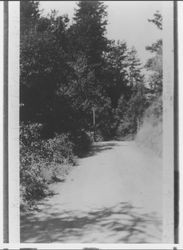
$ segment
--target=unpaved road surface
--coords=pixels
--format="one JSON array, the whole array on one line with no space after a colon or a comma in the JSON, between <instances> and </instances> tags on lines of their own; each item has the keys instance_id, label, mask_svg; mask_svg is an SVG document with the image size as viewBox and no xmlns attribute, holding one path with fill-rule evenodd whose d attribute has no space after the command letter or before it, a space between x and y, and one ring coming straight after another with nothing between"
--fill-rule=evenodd
<instances>
[{"instance_id":1,"label":"unpaved road surface","mask_svg":"<svg viewBox=\"0 0 183 250\"><path fill-rule=\"evenodd\" d=\"M127 142L121 142L111 141L109 142L96 143L89 155L79 160L79 165L74 168L64 183L58 183L51 186L55 193L52 197L44 199L38 205L39 211L35 211L26 215L22 215L21 222L21 242L44 243L161 243L162 229L162 164L161 160L151 153L140 148L133 141Z\"/></svg>"}]
</instances>

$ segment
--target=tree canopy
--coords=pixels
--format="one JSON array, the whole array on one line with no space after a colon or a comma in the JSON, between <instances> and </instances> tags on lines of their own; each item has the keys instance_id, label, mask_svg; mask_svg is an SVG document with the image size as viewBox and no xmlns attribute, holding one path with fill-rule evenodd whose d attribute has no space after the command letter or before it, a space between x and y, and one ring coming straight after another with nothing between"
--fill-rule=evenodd
<instances>
[{"instance_id":1,"label":"tree canopy","mask_svg":"<svg viewBox=\"0 0 183 250\"><path fill-rule=\"evenodd\" d=\"M62 16L58 15L56 11L52 11L48 16L42 16L38 1L21 1L21 17L20 78L20 120L26 123L35 122L42 123L47 136L62 132L77 133L82 130L87 131L93 130L92 115L92 110L95 106L96 114L96 128L99 134L104 138L113 138L116 134L117 128L121 121L125 124L125 119L129 120L125 114L130 113L133 108L140 109L133 112L134 117L133 130L135 134L136 128L136 122L143 114L143 104L145 100L144 87L144 77L142 73L142 66L137 54L135 48L129 48L125 41L115 41L108 39L106 35L107 15L107 7L102 1L79 1L73 17L73 21L71 24L67 15ZM162 49L162 41L160 40L146 48L156 55L147 62L146 68L152 70L158 74L162 74L160 69ZM159 29L162 29L161 22L161 14L155 13L154 18L148 21L156 24ZM142 105L134 106L141 102L142 100ZM156 86L158 83L158 78L156 78Z\"/></svg>"}]
</instances>

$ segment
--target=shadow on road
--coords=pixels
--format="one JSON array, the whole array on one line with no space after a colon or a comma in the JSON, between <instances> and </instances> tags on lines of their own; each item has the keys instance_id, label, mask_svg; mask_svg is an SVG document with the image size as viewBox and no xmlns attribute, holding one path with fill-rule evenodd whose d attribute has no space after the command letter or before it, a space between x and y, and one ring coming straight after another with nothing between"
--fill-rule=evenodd
<instances>
[{"instance_id":1,"label":"shadow on road","mask_svg":"<svg viewBox=\"0 0 183 250\"><path fill-rule=\"evenodd\" d=\"M115 143L105 142L97 142L99 143L94 143L91 148L90 151L85 154L81 157L80 158L90 157L95 155L103 151L111 150L112 149L117 146L118 146L118 144L114 142Z\"/></svg>"},{"instance_id":2,"label":"shadow on road","mask_svg":"<svg viewBox=\"0 0 183 250\"><path fill-rule=\"evenodd\" d=\"M161 243L161 224L155 213L149 214L145 214L141 213L139 208L135 208L128 203L124 203L122 202L113 207L100 209L101 210L94 210L91 212L71 211L73 212L66 211L45 214L39 215L39 217L33 214L25 215L21 217L21 242L49 243L54 242L61 242L90 243L94 242L101 243L150 243L152 242ZM49 206L47 210L49 212Z\"/></svg>"}]
</instances>

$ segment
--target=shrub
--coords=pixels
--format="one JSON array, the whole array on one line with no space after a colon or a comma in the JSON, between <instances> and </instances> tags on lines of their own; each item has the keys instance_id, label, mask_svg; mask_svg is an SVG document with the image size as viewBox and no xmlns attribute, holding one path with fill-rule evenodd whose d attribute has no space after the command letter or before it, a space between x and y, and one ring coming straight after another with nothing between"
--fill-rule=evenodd
<instances>
[{"instance_id":1,"label":"shrub","mask_svg":"<svg viewBox=\"0 0 183 250\"><path fill-rule=\"evenodd\" d=\"M22 121L20 128L20 142L26 146L31 146L32 144L33 143L41 139L41 132L43 127L42 124L36 123L30 123L25 125Z\"/></svg>"},{"instance_id":2,"label":"shrub","mask_svg":"<svg viewBox=\"0 0 183 250\"><path fill-rule=\"evenodd\" d=\"M126 139L129 138L133 139L134 135L136 132L137 125L135 117L134 119L126 118L128 119L121 120L117 128L116 134L118 138L122 139Z\"/></svg>"},{"instance_id":3,"label":"shrub","mask_svg":"<svg viewBox=\"0 0 183 250\"><path fill-rule=\"evenodd\" d=\"M74 144L74 148L73 149L75 154L80 157L84 155L86 153L87 153L90 147L92 142L92 138L84 131L77 131L76 133L71 136L71 140L72 140Z\"/></svg>"},{"instance_id":4,"label":"shrub","mask_svg":"<svg viewBox=\"0 0 183 250\"><path fill-rule=\"evenodd\" d=\"M43 163L43 162L36 153L29 150L27 146L21 145L20 148L20 182L21 190L20 188L21 196L21 205L25 207L26 206L30 206L34 204L36 199L37 200L43 197L48 193L48 189L46 181L41 175L41 170Z\"/></svg>"},{"instance_id":5,"label":"shrub","mask_svg":"<svg viewBox=\"0 0 183 250\"><path fill-rule=\"evenodd\" d=\"M95 139L94 137L95 142L100 142L104 141L104 136L103 136L101 131L99 129L95 131L95 137L94 135Z\"/></svg>"},{"instance_id":6,"label":"shrub","mask_svg":"<svg viewBox=\"0 0 183 250\"><path fill-rule=\"evenodd\" d=\"M73 149L74 145L70 140L70 136L67 134L56 135L55 137L47 140L42 140L40 134L41 134L42 124L21 124L20 131L20 169L21 201L21 208L30 207L35 203L35 201L49 194L48 183L58 180L57 176L65 176L68 172L71 166L75 165L76 161L73 153Z\"/></svg>"}]
</instances>

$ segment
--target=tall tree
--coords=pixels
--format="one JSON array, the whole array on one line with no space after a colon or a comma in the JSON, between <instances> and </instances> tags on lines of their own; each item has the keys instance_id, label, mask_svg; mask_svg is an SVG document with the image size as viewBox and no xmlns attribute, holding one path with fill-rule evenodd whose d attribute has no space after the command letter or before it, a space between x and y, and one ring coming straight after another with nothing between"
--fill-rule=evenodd
<instances>
[{"instance_id":1,"label":"tall tree","mask_svg":"<svg viewBox=\"0 0 183 250\"><path fill-rule=\"evenodd\" d=\"M115 108L117 107L119 98L123 95L126 97L129 90L129 86L127 86L128 81L127 62L127 57L128 55L126 42L119 42L119 40L116 44L115 41L111 41L108 45L108 51L104 53L105 65L104 71L103 73L103 77L105 80L105 85L103 86L106 91L108 97L109 96L110 98L112 107Z\"/></svg>"},{"instance_id":2,"label":"tall tree","mask_svg":"<svg viewBox=\"0 0 183 250\"><path fill-rule=\"evenodd\" d=\"M106 101L103 97L103 89L104 81L102 77L103 61L103 54L107 47L107 39L105 38L106 26L107 22L106 17L107 17L106 6L102 2L98 1L80 1L75 12L74 17L74 21L68 31L69 41L69 47L70 63L73 67L75 76L69 85L73 86L73 102L77 108L82 114L83 120L85 124L91 129L92 125L92 108L97 107L96 116L102 106L104 106Z\"/></svg>"},{"instance_id":3,"label":"tall tree","mask_svg":"<svg viewBox=\"0 0 183 250\"><path fill-rule=\"evenodd\" d=\"M107 18L106 6L102 2L98 1L78 1L78 7L75 12L74 19L74 24L72 28L75 37L74 42L77 50L83 52L86 56L88 65L92 65L96 64L97 67L100 64L103 52L107 45L107 40L105 36L107 21L106 16Z\"/></svg>"},{"instance_id":4,"label":"tall tree","mask_svg":"<svg viewBox=\"0 0 183 250\"><path fill-rule=\"evenodd\" d=\"M146 100L144 92L144 76L142 73L142 65L137 55L137 51L133 46L131 49L127 51L126 61L125 59L126 65L125 69L126 71L126 87L129 91L126 93L121 95L118 104L116 111L116 112L118 119L118 127L117 132L123 135L131 134L134 135L137 131L141 121L145 107L146 103Z\"/></svg>"},{"instance_id":5,"label":"tall tree","mask_svg":"<svg viewBox=\"0 0 183 250\"><path fill-rule=\"evenodd\" d=\"M155 97L162 94L163 86L162 87L163 70L162 59L163 47L163 43L162 39L159 39L150 46L147 46L146 49L151 52L154 56L149 59L146 64L146 68L151 72L152 72L150 76L149 83L150 87L152 92ZM153 18L148 20L150 22L151 22L156 25L156 27L160 30L162 30L162 15L158 12L156 12Z\"/></svg>"},{"instance_id":6,"label":"tall tree","mask_svg":"<svg viewBox=\"0 0 183 250\"><path fill-rule=\"evenodd\" d=\"M128 51L127 62L128 80L130 86L133 87L134 87L143 83L143 77L144 77L142 73L142 65L139 58L138 58L136 49L133 47Z\"/></svg>"},{"instance_id":7,"label":"tall tree","mask_svg":"<svg viewBox=\"0 0 183 250\"><path fill-rule=\"evenodd\" d=\"M30 32L31 29L34 29L36 23L40 16L39 3L38 1L34 1L28 0L30 1L20 1L20 21L21 35L23 35L26 31L29 32Z\"/></svg>"},{"instance_id":8,"label":"tall tree","mask_svg":"<svg viewBox=\"0 0 183 250\"><path fill-rule=\"evenodd\" d=\"M68 82L71 75L71 68L67 63L67 53L65 52L67 27L68 21L66 17L59 17L53 12L49 17L45 18L41 17L36 20L34 28L30 27L21 37L20 56L20 100L21 104L20 115L21 120L28 122L40 122L49 125L50 129L56 131L63 128L69 127L67 123L68 121L68 110L71 110L68 99L64 94L68 88ZM65 112L65 117L59 109L61 106ZM27 6L30 6L27 1Z\"/></svg>"}]
</instances>

